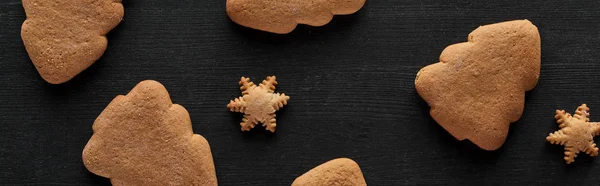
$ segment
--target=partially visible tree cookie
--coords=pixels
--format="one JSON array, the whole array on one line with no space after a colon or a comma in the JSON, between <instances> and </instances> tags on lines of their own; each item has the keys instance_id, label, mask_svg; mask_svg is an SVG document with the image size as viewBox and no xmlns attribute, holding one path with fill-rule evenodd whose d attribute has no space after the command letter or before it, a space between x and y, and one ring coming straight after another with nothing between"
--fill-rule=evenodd
<instances>
[{"instance_id":1,"label":"partially visible tree cookie","mask_svg":"<svg viewBox=\"0 0 600 186\"><path fill-rule=\"evenodd\" d=\"M537 27L527 20L518 20L482 26L472 32L468 38L468 42L452 45L446 48L440 56L440 62L423 68L418 73L415 82L416 89L419 94L431 107L430 114L442 127L459 140L468 139L481 148L487 150L496 150L503 144L507 136L510 123L517 121L521 116L524 108L525 92L533 89L537 84L540 72L541 60L541 45L539 33Z\"/></svg>"},{"instance_id":2,"label":"partially visible tree cookie","mask_svg":"<svg viewBox=\"0 0 600 186\"><path fill-rule=\"evenodd\" d=\"M264 31L281 34L285 34L294 30L298 24L305 24L313 26L322 26L330 22L334 15L342 15L353 14L362 8L366 0L227 0L226 9L229 16L234 22L243 26Z\"/></svg>"},{"instance_id":3,"label":"partially visible tree cookie","mask_svg":"<svg viewBox=\"0 0 600 186\"><path fill-rule=\"evenodd\" d=\"M106 34L120 23L124 14L124 9L120 0L22 0L27 18L22 26L21 35L27 51L33 63L44 80L53 84L58 84L63 83L71 79L91 65L102 56L107 46Z\"/></svg>"},{"instance_id":4,"label":"partially visible tree cookie","mask_svg":"<svg viewBox=\"0 0 600 186\"><path fill-rule=\"evenodd\" d=\"M94 134L85 147L82 154L83 162L87 169L95 174L111 179L112 185L119 186L144 185L144 186L191 185L216 186L217 182L214 164L209 144L202 136L193 133L190 117L185 108L177 104L173 104L165 87L156 81L143 81L136 86L125 96L118 95L107 107L94 122L93 127Z\"/></svg>"},{"instance_id":5,"label":"partially visible tree cookie","mask_svg":"<svg viewBox=\"0 0 600 186\"><path fill-rule=\"evenodd\" d=\"M358 164L354 161L350 159L346 158L338 158L325 163L316 167L297 178L295 180L292 184L292 186L366 186L366 182L363 176L363 174Z\"/></svg>"},{"instance_id":6,"label":"partially visible tree cookie","mask_svg":"<svg viewBox=\"0 0 600 186\"><path fill-rule=\"evenodd\" d=\"M600 135L600 123L590 122L590 116L589 109L586 104L583 104L578 107L574 115L567 113L563 110L557 110L555 117L559 126L560 130L553 133L550 133L546 140L553 144L563 145L565 150L564 160L569 164L575 161L574 159L580 151L592 156L598 156L598 149L594 141L594 136Z\"/></svg>"},{"instance_id":7,"label":"partially visible tree cookie","mask_svg":"<svg viewBox=\"0 0 600 186\"><path fill-rule=\"evenodd\" d=\"M231 111L244 113L244 117L240 125L242 131L248 131L253 128L259 123L262 123L265 129L275 133L276 125L276 116L275 112L284 106L290 98L290 97L280 93L275 93L275 87L278 83L275 76L268 76L258 87L248 78L242 77L239 83L243 96L230 101L227 107Z\"/></svg>"}]
</instances>

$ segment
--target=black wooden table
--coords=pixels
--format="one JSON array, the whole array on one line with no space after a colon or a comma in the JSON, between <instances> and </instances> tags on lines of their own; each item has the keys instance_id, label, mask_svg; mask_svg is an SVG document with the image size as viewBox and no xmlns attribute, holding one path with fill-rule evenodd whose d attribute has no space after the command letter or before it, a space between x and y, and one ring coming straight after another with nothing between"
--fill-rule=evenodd
<instances>
[{"instance_id":1,"label":"black wooden table","mask_svg":"<svg viewBox=\"0 0 600 186\"><path fill-rule=\"evenodd\" d=\"M514 1L466 1L456 2L437 0L369 0L363 9L354 15L336 17L329 25L317 28L302 26L289 35L275 35L241 27L231 22L225 13L225 0L124 0L125 17L122 23L108 35L109 46L104 56L95 64L71 81L62 85L49 85L42 80L31 63L20 38L20 28L25 16L20 0L1 0L0 9L0 185L109 185L109 180L89 173L83 165L81 158L82 149L92 134L91 124L115 95L125 94L138 82L148 79L158 80L166 86L174 102L186 107L192 118L194 132L203 135L210 142L220 185L288 185L298 176L317 165L337 157L348 157L358 161L369 185L461 184L512 185L540 185L544 184L595 185L600 182L600 160L581 154L572 165L564 165L562 146L552 145L545 141L546 136L558 128L553 118L556 108L572 112L583 102L591 107L592 120L600 121L600 98L600 0L547 1L543 0ZM438 60L440 52L448 45L465 41L470 32L481 25L516 19L529 19L538 27L542 38L542 65L541 78L536 89L528 93L523 118L511 126L507 141L501 149L493 152L482 151L468 141L458 142L429 116L429 107L417 94L414 87L414 78L419 69ZM237 83L242 75L259 82L268 75L276 75L280 84L277 90L291 96L290 104L278 113L278 129L273 135L259 127L243 134L238 126L242 115L229 112L225 107L229 100L241 95Z\"/></svg>"}]
</instances>

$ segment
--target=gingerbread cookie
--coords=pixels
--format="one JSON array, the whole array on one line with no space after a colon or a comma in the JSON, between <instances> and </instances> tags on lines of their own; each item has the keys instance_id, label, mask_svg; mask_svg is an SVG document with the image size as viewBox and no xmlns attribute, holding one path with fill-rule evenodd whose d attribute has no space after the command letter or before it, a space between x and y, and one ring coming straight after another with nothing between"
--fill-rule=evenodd
<instances>
[{"instance_id":1,"label":"gingerbread cookie","mask_svg":"<svg viewBox=\"0 0 600 186\"><path fill-rule=\"evenodd\" d=\"M572 163L579 152L584 152L591 156L598 156L598 149L594 141L594 136L600 135L600 123L590 122L589 115L589 109L585 103L578 107L578 108L573 116L563 110L557 110L555 117L559 126L560 130L553 133L550 133L546 140L553 144L563 145L565 150L565 155L564 159L568 165Z\"/></svg>"},{"instance_id":2,"label":"gingerbread cookie","mask_svg":"<svg viewBox=\"0 0 600 186\"><path fill-rule=\"evenodd\" d=\"M353 14L362 8L366 0L312 0L308 1L304 0L227 0L226 6L226 10L231 20L243 26L259 30L280 34L285 34L294 30L298 24L305 24L313 26L322 26L330 22L334 15L342 15Z\"/></svg>"},{"instance_id":3,"label":"gingerbread cookie","mask_svg":"<svg viewBox=\"0 0 600 186\"><path fill-rule=\"evenodd\" d=\"M275 87L278 83L275 76L268 76L258 87L248 78L242 77L239 83L243 96L230 101L230 103L226 106L233 112L240 112L245 114L241 123L240 123L242 131L248 131L259 123L263 123L267 130L275 133L276 125L275 112L284 106L290 98L284 94L274 93Z\"/></svg>"},{"instance_id":4,"label":"gingerbread cookie","mask_svg":"<svg viewBox=\"0 0 600 186\"><path fill-rule=\"evenodd\" d=\"M316 167L297 178L295 180L292 184L292 186L366 186L366 182L363 176L363 174L358 164L354 161L350 159L346 158L338 158L325 163Z\"/></svg>"},{"instance_id":5,"label":"gingerbread cookie","mask_svg":"<svg viewBox=\"0 0 600 186\"><path fill-rule=\"evenodd\" d=\"M540 72L541 60L541 46L539 33L536 26L526 20L498 23L480 27L470 34L467 42L449 46L442 52L439 63L433 64L423 68L418 72L415 82L417 92L431 107L430 114L442 127L459 140L468 139L481 148L487 150L496 150L503 144L507 136L510 123L515 122L521 117L524 107L525 92L533 89L537 84Z\"/></svg>"},{"instance_id":6,"label":"gingerbread cookie","mask_svg":"<svg viewBox=\"0 0 600 186\"><path fill-rule=\"evenodd\" d=\"M22 26L21 35L27 51L32 61L42 78L48 82L54 84L59 84L68 81L91 65L102 56L107 46L106 34L120 23L124 14L124 9L120 0L96 0L92 1L76 0L22 0L27 18Z\"/></svg>"},{"instance_id":7,"label":"gingerbread cookie","mask_svg":"<svg viewBox=\"0 0 600 186\"><path fill-rule=\"evenodd\" d=\"M205 138L193 133L189 114L183 106L173 104L165 87L156 81L143 81L136 86L125 96L117 96L98 117L93 124L93 135L83 150L82 157L85 167L93 173L111 179L112 184L116 186L145 185L154 185L158 186L169 185L217 185L215 169L209 144Z\"/></svg>"}]
</instances>

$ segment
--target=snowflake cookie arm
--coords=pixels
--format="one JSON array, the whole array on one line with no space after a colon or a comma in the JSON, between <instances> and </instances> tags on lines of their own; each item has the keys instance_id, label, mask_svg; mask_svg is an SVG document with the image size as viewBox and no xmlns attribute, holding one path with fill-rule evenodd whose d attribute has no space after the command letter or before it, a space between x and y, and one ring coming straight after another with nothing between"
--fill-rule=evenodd
<instances>
[{"instance_id":1,"label":"snowflake cookie arm","mask_svg":"<svg viewBox=\"0 0 600 186\"><path fill-rule=\"evenodd\" d=\"M241 77L241 80L239 82L241 92L242 90L242 95L248 95L249 93L248 91L251 89L256 87L256 85L252 82L251 82L249 78Z\"/></svg>"},{"instance_id":2,"label":"snowflake cookie arm","mask_svg":"<svg viewBox=\"0 0 600 186\"><path fill-rule=\"evenodd\" d=\"M562 130L560 130L553 133L550 133L548 137L545 139L548 141L552 144L563 145L566 143L569 137L567 135L566 136Z\"/></svg>"},{"instance_id":3,"label":"snowflake cookie arm","mask_svg":"<svg viewBox=\"0 0 600 186\"><path fill-rule=\"evenodd\" d=\"M567 126L570 121L571 117L571 115L567 113L563 110L556 110L556 112L555 119L558 121L555 121L559 124L559 128L561 129Z\"/></svg>"},{"instance_id":4,"label":"snowflake cookie arm","mask_svg":"<svg viewBox=\"0 0 600 186\"><path fill-rule=\"evenodd\" d=\"M590 122L591 127L590 128L591 132L590 133L594 136L596 136L600 135L600 122Z\"/></svg>"},{"instance_id":5,"label":"snowflake cookie arm","mask_svg":"<svg viewBox=\"0 0 600 186\"><path fill-rule=\"evenodd\" d=\"M249 116L245 115L243 119L242 117L242 122L240 123L241 129L241 131L249 131L253 128L255 127L256 123L254 120L249 119Z\"/></svg>"},{"instance_id":6,"label":"snowflake cookie arm","mask_svg":"<svg viewBox=\"0 0 600 186\"><path fill-rule=\"evenodd\" d=\"M599 150L596 146L595 142L592 140L593 141L589 141L588 147L585 149L585 153L591 156L598 156L598 150Z\"/></svg>"},{"instance_id":7,"label":"snowflake cookie arm","mask_svg":"<svg viewBox=\"0 0 600 186\"><path fill-rule=\"evenodd\" d=\"M574 158L578 156L576 155L580 152L574 147L565 147L565 150L564 155L565 153L564 160L565 160L567 164L569 164L575 161Z\"/></svg>"},{"instance_id":8,"label":"snowflake cookie arm","mask_svg":"<svg viewBox=\"0 0 600 186\"><path fill-rule=\"evenodd\" d=\"M278 83L275 76L268 76L265 80L264 79L260 85L260 86L266 89L268 93L273 93L276 87L274 86L278 85Z\"/></svg>"},{"instance_id":9,"label":"snowflake cookie arm","mask_svg":"<svg viewBox=\"0 0 600 186\"><path fill-rule=\"evenodd\" d=\"M276 114L274 113L269 115L269 119L268 117L263 124L263 125L265 128L265 129L270 131L271 132L275 132L276 126L277 126L276 123Z\"/></svg>"},{"instance_id":10,"label":"snowflake cookie arm","mask_svg":"<svg viewBox=\"0 0 600 186\"><path fill-rule=\"evenodd\" d=\"M274 97L271 102L274 109L277 111L285 105L287 105L287 101L291 98L283 93L283 94L278 93L274 93L273 95Z\"/></svg>"},{"instance_id":11,"label":"snowflake cookie arm","mask_svg":"<svg viewBox=\"0 0 600 186\"><path fill-rule=\"evenodd\" d=\"M581 120L586 120L584 121L589 122L589 109L586 104L582 104L582 105L578 107L574 115L572 116L574 117Z\"/></svg>"},{"instance_id":12,"label":"snowflake cookie arm","mask_svg":"<svg viewBox=\"0 0 600 186\"><path fill-rule=\"evenodd\" d=\"M242 95L242 97L237 98L234 100L230 100L230 102L227 106L228 109L232 112L239 112L244 113L246 109L247 104Z\"/></svg>"}]
</instances>

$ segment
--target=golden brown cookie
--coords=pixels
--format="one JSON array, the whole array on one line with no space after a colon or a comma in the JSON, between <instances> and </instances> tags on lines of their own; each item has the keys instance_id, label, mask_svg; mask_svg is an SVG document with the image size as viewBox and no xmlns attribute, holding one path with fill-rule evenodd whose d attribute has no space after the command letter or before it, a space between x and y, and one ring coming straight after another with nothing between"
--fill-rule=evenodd
<instances>
[{"instance_id":1,"label":"golden brown cookie","mask_svg":"<svg viewBox=\"0 0 600 186\"><path fill-rule=\"evenodd\" d=\"M361 170L358 164L354 161L350 159L346 158L338 158L325 163L316 167L297 178L295 180L292 184L292 186L367 186Z\"/></svg>"},{"instance_id":2,"label":"golden brown cookie","mask_svg":"<svg viewBox=\"0 0 600 186\"><path fill-rule=\"evenodd\" d=\"M83 162L87 169L93 173L111 179L112 185L119 186L143 185L147 186L182 185L217 185L215 169L209 144L205 138L193 133L189 114L182 105L173 104L165 87L156 81L143 81L136 86L125 96L119 95L113 100L94 122L93 127L94 134L85 147L82 154Z\"/></svg>"},{"instance_id":3,"label":"golden brown cookie","mask_svg":"<svg viewBox=\"0 0 600 186\"><path fill-rule=\"evenodd\" d=\"M242 77L239 83L243 96L230 101L227 107L232 112L240 112L245 114L241 123L240 123L242 131L248 131L253 128L259 123L263 123L267 130L275 133L276 125L275 112L284 106L290 98L284 94L274 93L275 87L278 84L275 76L269 76L257 87L249 78Z\"/></svg>"},{"instance_id":4,"label":"golden brown cookie","mask_svg":"<svg viewBox=\"0 0 600 186\"><path fill-rule=\"evenodd\" d=\"M22 26L21 35L27 51L33 63L44 80L53 84L59 84L68 81L91 65L102 56L107 46L106 34L120 23L124 14L124 9L120 0L22 0L27 17Z\"/></svg>"},{"instance_id":5,"label":"golden brown cookie","mask_svg":"<svg viewBox=\"0 0 600 186\"><path fill-rule=\"evenodd\" d=\"M226 9L229 16L234 22L243 26L264 31L281 34L285 34L294 30L298 24L305 24L313 26L322 26L330 22L334 15L342 15L353 14L362 8L366 0L227 0Z\"/></svg>"},{"instance_id":6,"label":"golden brown cookie","mask_svg":"<svg viewBox=\"0 0 600 186\"><path fill-rule=\"evenodd\" d=\"M579 152L584 152L591 156L598 156L598 148L597 148L593 138L600 134L600 123L589 122L589 109L585 103L578 107L578 108L573 116L563 110L557 110L555 117L559 126L560 130L553 133L550 133L546 140L553 144L563 145L565 150L565 156L564 158L567 164L572 163Z\"/></svg>"},{"instance_id":7,"label":"golden brown cookie","mask_svg":"<svg viewBox=\"0 0 600 186\"><path fill-rule=\"evenodd\" d=\"M507 136L510 123L515 122L521 117L524 107L525 92L533 89L537 84L540 72L541 58L541 46L539 33L536 26L526 20L518 20L482 26L472 32L468 37L468 42L451 45L442 52L439 63L430 65L420 70L416 77L415 84L417 92L431 107L430 114L442 127L459 140L468 139L481 148L487 150L496 150L503 144Z\"/></svg>"}]
</instances>

